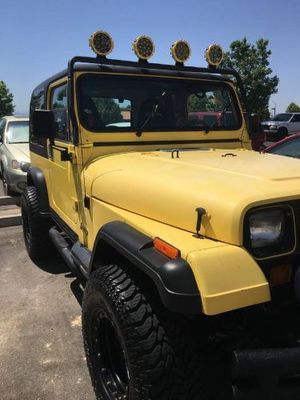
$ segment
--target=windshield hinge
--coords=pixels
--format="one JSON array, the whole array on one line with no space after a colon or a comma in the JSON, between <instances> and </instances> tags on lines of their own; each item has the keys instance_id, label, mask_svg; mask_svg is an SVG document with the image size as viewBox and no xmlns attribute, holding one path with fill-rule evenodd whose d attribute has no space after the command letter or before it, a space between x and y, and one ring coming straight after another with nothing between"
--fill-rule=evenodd
<instances>
[{"instance_id":1,"label":"windshield hinge","mask_svg":"<svg viewBox=\"0 0 300 400\"><path fill-rule=\"evenodd\" d=\"M90 197L86 196L84 198L84 207L88 209L90 209Z\"/></svg>"}]
</instances>

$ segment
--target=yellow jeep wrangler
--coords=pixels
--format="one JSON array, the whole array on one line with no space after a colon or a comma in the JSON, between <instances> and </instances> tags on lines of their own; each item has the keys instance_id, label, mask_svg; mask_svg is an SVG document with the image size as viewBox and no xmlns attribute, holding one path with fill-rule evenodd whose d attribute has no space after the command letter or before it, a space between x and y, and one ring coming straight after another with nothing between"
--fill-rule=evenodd
<instances>
[{"instance_id":1,"label":"yellow jeep wrangler","mask_svg":"<svg viewBox=\"0 0 300 400\"><path fill-rule=\"evenodd\" d=\"M251 132L243 114L246 101L240 79L236 71L221 69L222 49L214 44L206 50L207 68L184 66L190 51L187 41L176 41L170 49L175 62L172 66L148 62L155 46L148 36L138 37L133 45L138 61L121 61L105 57L112 50L112 40L107 33L98 30L89 40L96 57L73 57L66 69L42 83L33 91L30 107L30 141L31 163L28 169L27 187L21 200L25 243L30 257L35 260L51 256L55 247L73 272L87 278L82 309L83 336L88 366L97 399L107 400L143 400L300 399L300 346L299 318L300 276L299 263L300 183L299 160L251 151Z\"/></svg>"}]
</instances>

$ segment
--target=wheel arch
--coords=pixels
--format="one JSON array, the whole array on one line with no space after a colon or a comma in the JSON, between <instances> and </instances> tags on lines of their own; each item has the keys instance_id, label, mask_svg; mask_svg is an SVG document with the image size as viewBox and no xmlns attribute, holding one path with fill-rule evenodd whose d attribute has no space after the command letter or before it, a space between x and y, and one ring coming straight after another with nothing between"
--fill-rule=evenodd
<instances>
[{"instance_id":1,"label":"wheel arch","mask_svg":"<svg viewBox=\"0 0 300 400\"><path fill-rule=\"evenodd\" d=\"M30 167L27 174L27 185L36 187L39 207L39 211L40 215L50 216L50 210L49 203L47 186L46 181L44 174L42 170L36 167Z\"/></svg>"},{"instance_id":2,"label":"wheel arch","mask_svg":"<svg viewBox=\"0 0 300 400\"><path fill-rule=\"evenodd\" d=\"M171 311L186 314L200 314L202 311L200 294L192 270L187 262L180 257L176 259L172 260L157 251L153 246L153 239L138 231L126 223L118 221L114 221L104 225L99 231L96 237L89 267L89 273L102 266L113 262L120 257L126 260L143 273L152 281L158 292L162 302L167 309Z\"/></svg>"}]
</instances>

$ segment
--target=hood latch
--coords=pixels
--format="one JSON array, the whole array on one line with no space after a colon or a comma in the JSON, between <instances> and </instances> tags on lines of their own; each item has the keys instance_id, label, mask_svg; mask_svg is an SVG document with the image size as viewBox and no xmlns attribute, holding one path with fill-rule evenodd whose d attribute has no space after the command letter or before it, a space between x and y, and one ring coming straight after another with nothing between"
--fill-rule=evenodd
<instances>
[{"instance_id":1,"label":"hood latch","mask_svg":"<svg viewBox=\"0 0 300 400\"><path fill-rule=\"evenodd\" d=\"M196 231L195 237L199 238L203 237L200 233L201 225L203 216L206 214L206 210L204 208L200 207L197 207L195 211L197 212L197 216Z\"/></svg>"}]
</instances>

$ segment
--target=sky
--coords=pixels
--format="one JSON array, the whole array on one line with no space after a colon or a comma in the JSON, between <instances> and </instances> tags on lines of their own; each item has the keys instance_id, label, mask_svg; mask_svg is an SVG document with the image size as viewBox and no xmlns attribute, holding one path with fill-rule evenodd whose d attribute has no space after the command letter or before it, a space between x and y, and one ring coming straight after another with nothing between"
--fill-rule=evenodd
<instances>
[{"instance_id":1,"label":"sky","mask_svg":"<svg viewBox=\"0 0 300 400\"><path fill-rule=\"evenodd\" d=\"M175 40L184 39L191 43L192 55L186 65L206 66L203 54L210 43L218 43L227 51L231 42L246 37L249 42L253 44L260 38L269 39L269 48L272 52L270 59L270 67L280 80L277 93L271 96L270 108L276 108L276 112L283 112L291 101L300 105L300 0L295 0L184 0L138 0L117 1L107 0L0 0L1 21L0 26L0 80L4 81L13 94L16 114L28 114L31 93L35 86L52 75L66 68L68 60L76 55L93 56L88 44L88 39L92 33L98 30L104 30L110 33L116 46L109 57L126 60L136 60L132 50L132 42L137 36L145 34L154 38L156 51L151 61L159 63L172 63L170 56L170 46Z\"/></svg>"}]
</instances>

